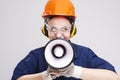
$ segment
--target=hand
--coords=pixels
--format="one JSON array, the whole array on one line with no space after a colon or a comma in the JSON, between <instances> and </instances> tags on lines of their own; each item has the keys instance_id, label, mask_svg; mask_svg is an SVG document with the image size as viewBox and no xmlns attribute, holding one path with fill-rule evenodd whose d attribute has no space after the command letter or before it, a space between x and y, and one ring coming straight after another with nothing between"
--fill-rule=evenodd
<instances>
[{"instance_id":1,"label":"hand","mask_svg":"<svg viewBox=\"0 0 120 80\"><path fill-rule=\"evenodd\" d=\"M51 68L53 67L48 66L47 70L41 73L42 75L42 79L45 80L51 80L56 78L59 77L58 73L59 73L57 69Z\"/></svg>"},{"instance_id":2,"label":"hand","mask_svg":"<svg viewBox=\"0 0 120 80\"><path fill-rule=\"evenodd\" d=\"M82 67L78 66L77 66L72 63L73 64L71 64L67 67L63 69L59 69L59 75L61 76L70 77L79 78L80 80L80 76L82 71Z\"/></svg>"},{"instance_id":3,"label":"hand","mask_svg":"<svg viewBox=\"0 0 120 80\"><path fill-rule=\"evenodd\" d=\"M47 72L47 79L43 79L43 80L51 80L56 78L60 76L65 76L65 77L74 77L74 78L79 78L80 79L80 76L82 71L82 67L79 66L77 66L72 63L72 64L71 64L67 67L62 69L56 69L49 66L48 66L48 68L46 72ZM48 79L49 78L49 79ZM51 79L50 78L51 78Z\"/></svg>"},{"instance_id":4,"label":"hand","mask_svg":"<svg viewBox=\"0 0 120 80\"><path fill-rule=\"evenodd\" d=\"M73 63L71 64L67 67L62 69L59 69L59 74L60 76L71 77L72 73L73 75L74 69L74 64Z\"/></svg>"},{"instance_id":5,"label":"hand","mask_svg":"<svg viewBox=\"0 0 120 80\"><path fill-rule=\"evenodd\" d=\"M52 79L54 79L60 76L72 77L70 76L73 74L74 68L74 64L73 63L68 66L68 67L61 69L51 68L53 67L48 66L48 70L47 70L49 75L50 75Z\"/></svg>"},{"instance_id":6,"label":"hand","mask_svg":"<svg viewBox=\"0 0 120 80\"><path fill-rule=\"evenodd\" d=\"M59 69L51 68L53 67L48 66L48 70L47 68L48 74L52 77L50 78L54 79L60 76L59 74L59 72L60 74Z\"/></svg>"},{"instance_id":7,"label":"hand","mask_svg":"<svg viewBox=\"0 0 120 80\"><path fill-rule=\"evenodd\" d=\"M49 75L47 71L43 71L41 74L42 76L42 80L52 80L51 76Z\"/></svg>"}]
</instances>

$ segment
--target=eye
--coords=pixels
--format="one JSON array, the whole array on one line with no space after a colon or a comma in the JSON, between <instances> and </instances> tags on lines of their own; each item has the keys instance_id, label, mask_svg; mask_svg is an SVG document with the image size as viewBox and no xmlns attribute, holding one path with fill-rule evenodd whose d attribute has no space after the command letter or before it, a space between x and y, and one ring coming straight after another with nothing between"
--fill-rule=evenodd
<instances>
[{"instance_id":1,"label":"eye","mask_svg":"<svg viewBox=\"0 0 120 80\"><path fill-rule=\"evenodd\" d=\"M60 30L65 31L69 31L72 30L68 27L64 27Z\"/></svg>"},{"instance_id":2,"label":"eye","mask_svg":"<svg viewBox=\"0 0 120 80\"><path fill-rule=\"evenodd\" d=\"M58 30L54 27L50 27L50 31L55 32Z\"/></svg>"},{"instance_id":3,"label":"eye","mask_svg":"<svg viewBox=\"0 0 120 80\"><path fill-rule=\"evenodd\" d=\"M54 27L50 26L47 24L46 25L46 29L51 31L52 32L56 32L58 30Z\"/></svg>"}]
</instances>

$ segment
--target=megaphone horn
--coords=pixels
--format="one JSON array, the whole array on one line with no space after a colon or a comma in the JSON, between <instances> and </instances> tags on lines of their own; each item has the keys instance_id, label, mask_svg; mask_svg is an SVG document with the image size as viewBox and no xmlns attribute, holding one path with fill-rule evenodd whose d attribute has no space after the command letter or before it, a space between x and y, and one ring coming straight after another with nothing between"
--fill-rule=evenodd
<instances>
[{"instance_id":1,"label":"megaphone horn","mask_svg":"<svg viewBox=\"0 0 120 80\"><path fill-rule=\"evenodd\" d=\"M74 55L74 52L72 47L70 43L70 42L67 41L63 39L54 39L50 41L46 44L45 48L44 55L46 61L51 67L59 69L64 68L68 66L72 63Z\"/></svg>"}]
</instances>

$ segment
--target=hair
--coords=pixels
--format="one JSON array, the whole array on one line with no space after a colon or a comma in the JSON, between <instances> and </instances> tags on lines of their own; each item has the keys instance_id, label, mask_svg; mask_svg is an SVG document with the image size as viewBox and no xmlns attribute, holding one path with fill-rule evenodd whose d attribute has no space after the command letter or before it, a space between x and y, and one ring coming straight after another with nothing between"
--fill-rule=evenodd
<instances>
[{"instance_id":1,"label":"hair","mask_svg":"<svg viewBox=\"0 0 120 80\"><path fill-rule=\"evenodd\" d=\"M73 25L74 25L75 21L75 18L72 16L62 16L65 17L68 21L69 19L70 24ZM52 16L45 16L44 21L46 23L48 23L49 20L55 17L60 16L58 15L54 15Z\"/></svg>"}]
</instances>

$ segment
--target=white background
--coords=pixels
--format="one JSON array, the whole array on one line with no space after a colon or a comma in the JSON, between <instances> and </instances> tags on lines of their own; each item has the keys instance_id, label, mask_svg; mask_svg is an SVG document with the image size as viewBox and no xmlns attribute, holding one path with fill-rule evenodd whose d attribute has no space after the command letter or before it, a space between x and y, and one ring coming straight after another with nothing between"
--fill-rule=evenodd
<instances>
[{"instance_id":1,"label":"white background","mask_svg":"<svg viewBox=\"0 0 120 80\"><path fill-rule=\"evenodd\" d=\"M41 32L41 27L43 24L43 20L41 16L43 9L44 6L47 0L0 0L0 79L3 80L10 80L14 69L18 62L23 58L32 50L36 48L40 47L44 45L48 42L48 40ZM76 8L76 12L77 16L76 21L77 30L78 30L76 35L71 39L72 42L85 46L89 47L99 56L110 62L115 67L118 74L120 75L120 0L72 0Z\"/></svg>"}]
</instances>

